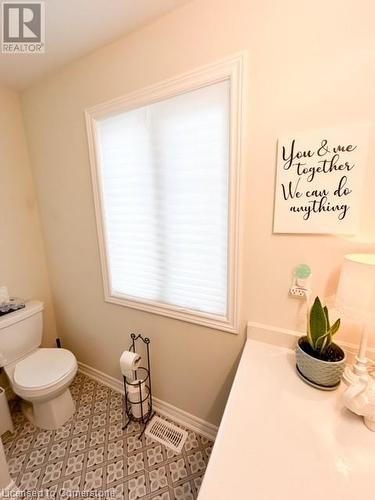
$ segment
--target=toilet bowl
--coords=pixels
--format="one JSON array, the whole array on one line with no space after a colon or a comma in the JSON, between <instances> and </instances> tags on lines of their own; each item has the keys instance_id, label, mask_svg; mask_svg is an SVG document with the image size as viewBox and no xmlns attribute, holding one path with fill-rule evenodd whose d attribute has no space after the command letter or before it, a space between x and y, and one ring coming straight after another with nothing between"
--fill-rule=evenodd
<instances>
[{"instance_id":1,"label":"toilet bowl","mask_svg":"<svg viewBox=\"0 0 375 500\"><path fill-rule=\"evenodd\" d=\"M77 362L75 356L69 351L65 349L49 348L38 348L17 362L5 368L13 390L23 401L22 409L26 417L35 425L43 429L56 429L65 423L73 414L75 410L74 402L70 393L69 386L77 372Z\"/></svg>"},{"instance_id":2,"label":"toilet bowl","mask_svg":"<svg viewBox=\"0 0 375 500\"><path fill-rule=\"evenodd\" d=\"M70 392L69 387L77 371L77 361L73 353L65 349L59 348L41 348L43 303L36 301L29 301L24 309L10 313L0 318L0 366L4 368L14 393L23 399L22 409L26 417L37 427L50 430L56 429L64 424L74 414L75 406Z\"/></svg>"}]
</instances>

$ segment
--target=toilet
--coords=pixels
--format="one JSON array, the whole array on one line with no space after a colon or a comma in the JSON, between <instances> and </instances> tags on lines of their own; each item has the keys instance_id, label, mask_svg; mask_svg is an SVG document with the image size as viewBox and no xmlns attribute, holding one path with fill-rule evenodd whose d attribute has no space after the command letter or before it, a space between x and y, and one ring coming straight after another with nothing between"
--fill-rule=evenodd
<instances>
[{"instance_id":1,"label":"toilet","mask_svg":"<svg viewBox=\"0 0 375 500\"><path fill-rule=\"evenodd\" d=\"M23 399L22 409L26 417L36 426L42 429L54 430L61 426L74 414L75 406L69 388L78 368L75 356L68 350L60 348L40 348L43 328L43 303L39 301L28 301L24 308L0 317L0 365L7 375L14 393Z\"/></svg>"}]
</instances>

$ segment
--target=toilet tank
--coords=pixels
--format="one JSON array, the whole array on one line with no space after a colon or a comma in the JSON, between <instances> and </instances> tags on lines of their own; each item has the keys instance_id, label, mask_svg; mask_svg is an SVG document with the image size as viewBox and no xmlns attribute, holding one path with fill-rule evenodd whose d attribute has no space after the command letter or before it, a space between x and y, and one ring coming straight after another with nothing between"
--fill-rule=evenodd
<instances>
[{"instance_id":1,"label":"toilet tank","mask_svg":"<svg viewBox=\"0 0 375 500\"><path fill-rule=\"evenodd\" d=\"M0 317L0 367L4 367L22 357L28 353L38 348L41 344L43 327L43 310L44 306L42 302L38 301L30 301L25 303L25 308L13 312Z\"/></svg>"}]
</instances>

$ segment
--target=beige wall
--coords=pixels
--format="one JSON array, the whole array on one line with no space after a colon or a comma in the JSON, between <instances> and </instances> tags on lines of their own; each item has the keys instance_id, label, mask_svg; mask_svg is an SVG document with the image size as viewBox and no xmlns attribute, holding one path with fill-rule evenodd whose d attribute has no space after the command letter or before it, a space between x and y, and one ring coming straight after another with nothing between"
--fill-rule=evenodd
<instances>
[{"instance_id":1,"label":"beige wall","mask_svg":"<svg viewBox=\"0 0 375 500\"><path fill-rule=\"evenodd\" d=\"M375 179L375 139L371 135L370 164L361 230L356 240L333 236L302 236L272 235L276 140L281 133L362 120L375 120L375 51L373 23L375 10L372 2L357 0L318 0L311 2L296 0L196 0L119 41L77 61L24 93L23 104L34 172L42 215L59 327L64 343L75 352L80 360L118 378L118 359L127 342L129 332L134 329L152 337L155 389L157 397L214 423L219 422L244 340L244 321L250 320L293 329L302 327L300 303L288 297L292 268L301 261L310 264L314 273L314 290L321 295L329 295L334 291L341 259L349 251L375 251L374 197L372 193ZM248 53L248 74L245 141L245 175L243 182L246 199L243 223L243 280L241 333L237 336L105 303L103 295L83 110L87 107L222 58L243 49Z\"/></svg>"},{"instance_id":2,"label":"beige wall","mask_svg":"<svg viewBox=\"0 0 375 500\"><path fill-rule=\"evenodd\" d=\"M0 165L0 284L8 286L9 294L27 299L39 299L45 302L46 307L45 313L44 345L52 345L56 336L56 329L46 265L44 245L42 238L34 187L30 168L19 96L10 90L0 88L0 150L1 154Z\"/></svg>"}]
</instances>

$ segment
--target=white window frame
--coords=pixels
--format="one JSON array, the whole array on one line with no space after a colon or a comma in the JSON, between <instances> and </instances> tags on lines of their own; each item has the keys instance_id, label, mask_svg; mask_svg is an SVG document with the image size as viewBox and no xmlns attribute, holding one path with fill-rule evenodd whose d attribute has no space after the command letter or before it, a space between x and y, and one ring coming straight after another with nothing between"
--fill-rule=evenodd
<instances>
[{"instance_id":1,"label":"white window frame","mask_svg":"<svg viewBox=\"0 0 375 500\"><path fill-rule=\"evenodd\" d=\"M241 53L216 63L208 65L180 76L92 107L85 110L86 121L94 200L105 301L112 303L233 333L238 333L239 325L239 284L240 196L241 146L241 135L244 55ZM103 215L103 196L100 163L100 156L97 121L106 117L149 104L225 80L229 80L230 84L229 187L228 259L227 316L222 316L193 310L149 300L136 298L113 292L111 287L106 237L106 225Z\"/></svg>"}]
</instances>

